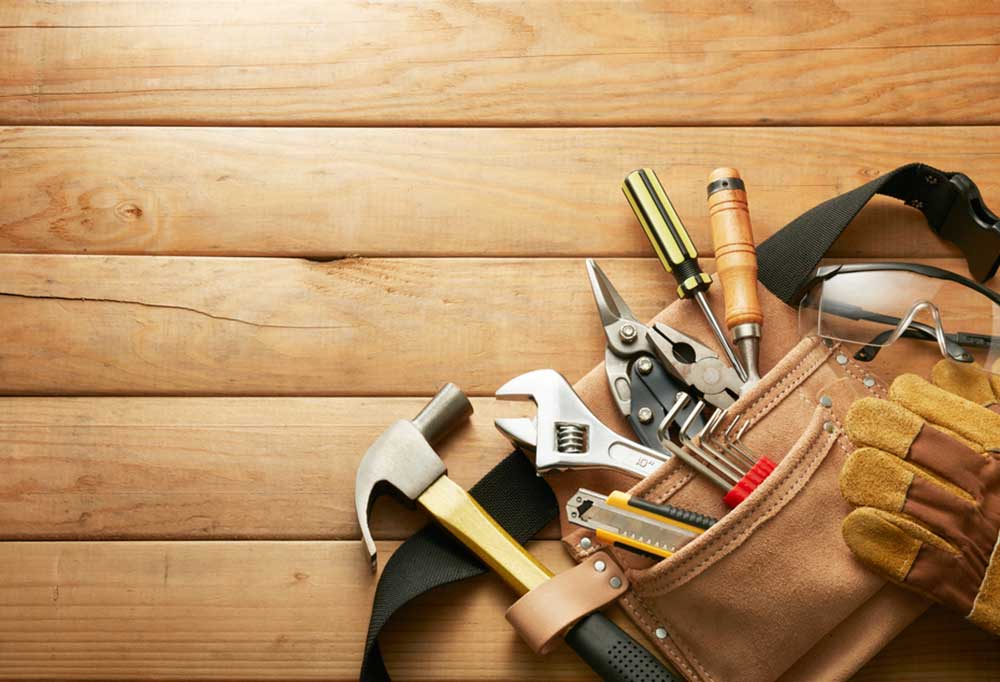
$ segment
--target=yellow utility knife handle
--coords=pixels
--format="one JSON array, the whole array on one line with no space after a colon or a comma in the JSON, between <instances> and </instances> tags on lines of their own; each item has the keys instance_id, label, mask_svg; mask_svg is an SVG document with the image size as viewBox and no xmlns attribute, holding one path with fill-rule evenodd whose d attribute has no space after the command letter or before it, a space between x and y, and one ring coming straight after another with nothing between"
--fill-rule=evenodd
<instances>
[{"instance_id":1,"label":"yellow utility knife handle","mask_svg":"<svg viewBox=\"0 0 1000 682\"><path fill-rule=\"evenodd\" d=\"M674 526L681 529L699 534L712 527L718 520L696 512L665 504L656 504L620 491L614 491L606 497L606 505L646 517L657 522Z\"/></svg>"},{"instance_id":2,"label":"yellow utility knife handle","mask_svg":"<svg viewBox=\"0 0 1000 682\"><path fill-rule=\"evenodd\" d=\"M672 551L647 543L637 539L625 536L603 529L596 529L594 532L596 538L604 544L638 551L638 552L655 557L667 558L673 555Z\"/></svg>"},{"instance_id":3,"label":"yellow utility knife handle","mask_svg":"<svg viewBox=\"0 0 1000 682\"><path fill-rule=\"evenodd\" d=\"M698 262L698 253L688 233L655 173L652 169L642 168L628 174L621 187L625 195L662 265L678 281L678 296L683 299L708 289L712 282L711 277L702 271Z\"/></svg>"}]
</instances>

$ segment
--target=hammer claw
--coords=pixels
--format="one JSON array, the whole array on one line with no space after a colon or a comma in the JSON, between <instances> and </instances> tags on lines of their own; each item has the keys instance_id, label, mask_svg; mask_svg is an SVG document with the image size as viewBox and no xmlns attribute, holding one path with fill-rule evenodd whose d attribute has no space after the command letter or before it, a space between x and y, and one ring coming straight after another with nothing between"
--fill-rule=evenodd
<instances>
[{"instance_id":1,"label":"hammer claw","mask_svg":"<svg viewBox=\"0 0 1000 682\"><path fill-rule=\"evenodd\" d=\"M377 550L369 526L369 512L376 498L384 492L391 492L405 502L412 504L436 481L447 473L444 463L432 447L431 442L441 439L451 428L470 416L472 407L465 395L453 384L448 384L440 390L413 421L400 420L391 425L372 445L361 460L356 474L355 495L356 511L364 546L374 571L377 566Z\"/></svg>"}]
</instances>

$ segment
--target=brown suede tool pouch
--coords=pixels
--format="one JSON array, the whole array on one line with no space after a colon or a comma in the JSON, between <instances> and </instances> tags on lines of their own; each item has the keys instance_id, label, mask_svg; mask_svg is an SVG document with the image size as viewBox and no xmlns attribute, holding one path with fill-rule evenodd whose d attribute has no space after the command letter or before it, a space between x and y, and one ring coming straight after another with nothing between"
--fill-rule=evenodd
<instances>
[{"instance_id":1,"label":"brown suede tool pouch","mask_svg":"<svg viewBox=\"0 0 1000 682\"><path fill-rule=\"evenodd\" d=\"M767 324L761 366L769 369L762 381L731 408L726 421L740 415L741 424L749 423L742 440L753 452L779 463L775 471L741 504L731 511L721 503L723 491L690 471L676 457L629 491L653 502L666 502L720 518L719 522L673 555L656 563L620 548L606 548L626 567L632 589L620 600L628 614L681 673L694 682L756 682L845 679L926 608L926 602L886 583L857 562L841 538L841 522L850 509L838 490L839 469L852 448L840 425L850 403L865 395L884 396L884 384L834 345L815 339L798 340L793 310L761 291ZM657 318L709 344L711 337L687 301L679 301ZM578 544L585 532L565 525L564 541L577 558L601 548L597 542L586 553ZM591 374L578 387L589 402L598 390ZM604 411L598 414L616 428L623 424ZM612 476L603 482L588 481L588 485L621 485ZM569 480L555 486L560 497L570 489Z\"/></svg>"}]
</instances>

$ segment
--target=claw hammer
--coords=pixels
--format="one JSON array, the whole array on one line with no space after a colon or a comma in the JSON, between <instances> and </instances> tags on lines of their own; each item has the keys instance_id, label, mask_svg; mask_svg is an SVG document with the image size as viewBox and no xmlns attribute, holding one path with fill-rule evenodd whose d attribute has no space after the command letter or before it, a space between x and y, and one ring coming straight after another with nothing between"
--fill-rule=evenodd
<instances>
[{"instance_id":1,"label":"claw hammer","mask_svg":"<svg viewBox=\"0 0 1000 682\"><path fill-rule=\"evenodd\" d=\"M444 463L433 448L452 429L472 414L472 405L462 391L453 384L446 384L412 421L400 420L388 428L365 453L357 471L355 494L356 509L366 552L374 572L377 565L377 552L367 519L375 499L384 492L392 492L405 503L419 505L491 568L520 596L550 579L554 575L507 533L478 503L470 494L448 477ZM583 618L565 633L564 639L595 672L608 682L680 682L680 678L598 610ZM629 665L617 665L611 651L619 652L617 661L628 657Z\"/></svg>"}]
</instances>

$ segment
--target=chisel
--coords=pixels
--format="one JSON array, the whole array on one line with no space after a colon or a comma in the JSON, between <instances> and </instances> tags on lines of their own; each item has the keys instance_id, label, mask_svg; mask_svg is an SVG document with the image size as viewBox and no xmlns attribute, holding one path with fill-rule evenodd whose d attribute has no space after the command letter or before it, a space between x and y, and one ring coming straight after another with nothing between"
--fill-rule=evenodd
<instances>
[{"instance_id":1,"label":"chisel","mask_svg":"<svg viewBox=\"0 0 1000 682\"><path fill-rule=\"evenodd\" d=\"M689 235L656 175L651 169L643 168L630 173L623 182L622 189L663 267L674 277L678 284L677 292L680 299L692 298L697 302L730 363L744 382L748 379L747 372L733 350L729 340L708 304L704 294L713 282L711 276L703 272L698 262L698 253Z\"/></svg>"},{"instance_id":2,"label":"chisel","mask_svg":"<svg viewBox=\"0 0 1000 682\"><path fill-rule=\"evenodd\" d=\"M760 381L758 361L763 316L757 293L757 259L744 182L736 168L716 168L710 175L707 190L717 271L724 291L726 325L731 330L737 349L748 374L744 389Z\"/></svg>"}]
</instances>

